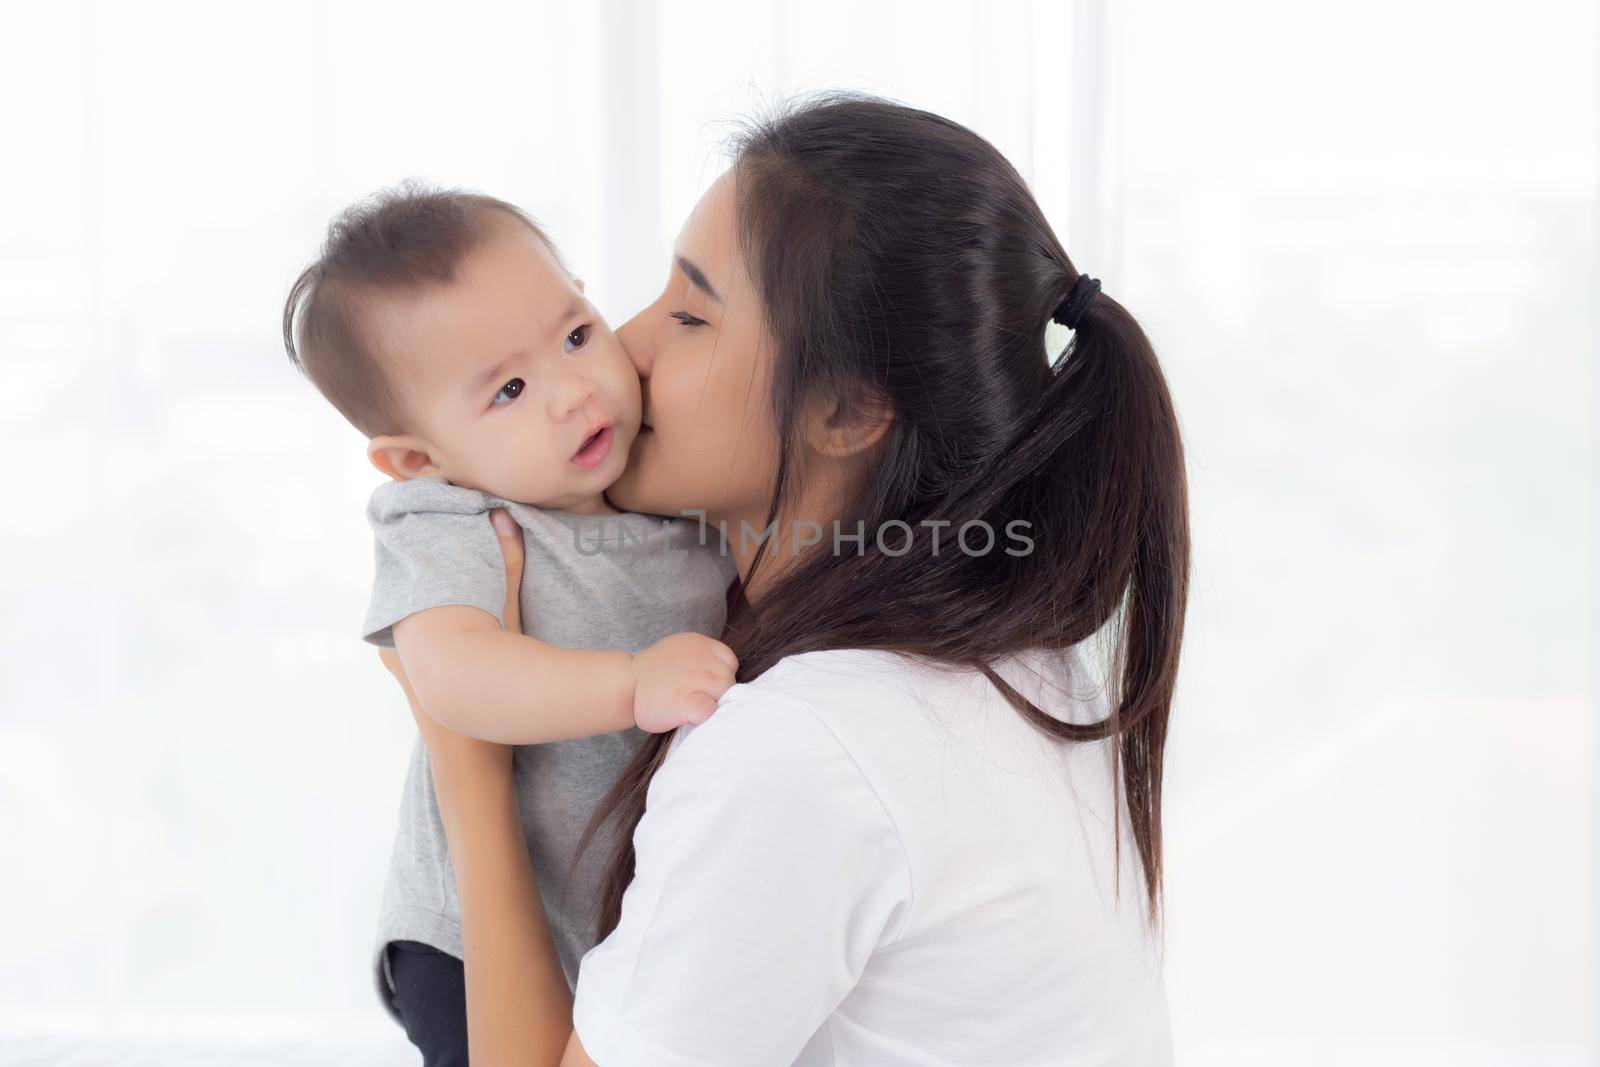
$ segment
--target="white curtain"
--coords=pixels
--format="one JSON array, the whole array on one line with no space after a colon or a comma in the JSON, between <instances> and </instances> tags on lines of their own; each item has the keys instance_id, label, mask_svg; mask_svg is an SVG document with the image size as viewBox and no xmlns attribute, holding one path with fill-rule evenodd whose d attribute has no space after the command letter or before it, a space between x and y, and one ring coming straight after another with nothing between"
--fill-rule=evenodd
<instances>
[{"instance_id":1,"label":"white curtain","mask_svg":"<svg viewBox=\"0 0 1600 1067\"><path fill-rule=\"evenodd\" d=\"M1600 144L1600 27L1591 4L1354 4L675 2L10 5L0 8L0 398L10 502L0 536L0 845L0 1062L75 1048L80 1062L281 1062L415 1062L371 992L366 959L413 727L393 687L356 635L372 566L362 504L377 479L356 436L287 364L279 335L282 300L332 212L407 175L474 187L522 204L548 227L614 324L654 295L679 224L718 171L723 122L801 89L865 88L943 113L987 135L1028 178L1075 259L1143 320L1166 363L1189 445L1197 578L1168 766L1169 991L1182 1063L1587 1063L1595 1003L1595 681L1596 151Z\"/></svg>"}]
</instances>

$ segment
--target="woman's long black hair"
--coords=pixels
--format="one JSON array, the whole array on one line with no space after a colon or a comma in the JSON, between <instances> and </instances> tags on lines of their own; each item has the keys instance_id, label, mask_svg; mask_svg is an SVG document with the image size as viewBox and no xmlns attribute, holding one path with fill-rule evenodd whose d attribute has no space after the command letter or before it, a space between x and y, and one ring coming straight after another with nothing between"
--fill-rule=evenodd
<instances>
[{"instance_id":1,"label":"woman's long black hair","mask_svg":"<svg viewBox=\"0 0 1600 1067\"><path fill-rule=\"evenodd\" d=\"M735 139L736 210L741 249L776 346L771 401L783 448L768 523L784 512L800 450L797 421L803 399L818 397L847 406L872 398L893 412L879 462L840 519L844 531L869 530L860 551L828 552L829 540L776 578L758 603L736 600L723 638L740 657L739 682L751 681L788 655L823 649L876 648L983 672L1029 723L1066 742L1117 738L1118 774L1143 872L1149 921L1158 923L1162 866L1161 795L1163 753L1180 654L1190 555L1185 471L1179 427L1161 368L1140 326L1122 305L1103 292L1091 303L1059 360L1045 356L1045 327L1080 275L1018 173L994 147L966 127L927 112L862 95L833 93L802 100L745 127ZM1025 699L991 667L995 660L1031 648L1067 649L1099 633L1109 638L1108 717L1093 724L1062 722ZM613 930L634 868L632 836L671 734L648 739L588 825L584 844L609 820L616 829L615 850L601 888L597 934ZM959 526L984 520L998 537L1020 519L1033 548L1026 553L951 551ZM911 550L899 552L905 533L893 525L882 552L871 533L893 519L911 527Z\"/></svg>"}]
</instances>

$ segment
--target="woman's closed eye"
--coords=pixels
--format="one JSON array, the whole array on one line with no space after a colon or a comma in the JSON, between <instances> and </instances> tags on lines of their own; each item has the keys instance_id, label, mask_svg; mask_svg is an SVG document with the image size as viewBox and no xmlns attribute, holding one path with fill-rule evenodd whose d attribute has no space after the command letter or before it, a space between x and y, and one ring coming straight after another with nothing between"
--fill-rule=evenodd
<instances>
[{"instance_id":1,"label":"woman's closed eye","mask_svg":"<svg viewBox=\"0 0 1600 1067\"><path fill-rule=\"evenodd\" d=\"M695 316L685 311L676 311L670 312L669 316L676 319L685 326L696 326L705 325L706 321Z\"/></svg>"},{"instance_id":2,"label":"woman's closed eye","mask_svg":"<svg viewBox=\"0 0 1600 1067\"><path fill-rule=\"evenodd\" d=\"M522 378L512 378L504 384L491 401L491 406L496 406L508 403L520 396L526 386Z\"/></svg>"}]
</instances>

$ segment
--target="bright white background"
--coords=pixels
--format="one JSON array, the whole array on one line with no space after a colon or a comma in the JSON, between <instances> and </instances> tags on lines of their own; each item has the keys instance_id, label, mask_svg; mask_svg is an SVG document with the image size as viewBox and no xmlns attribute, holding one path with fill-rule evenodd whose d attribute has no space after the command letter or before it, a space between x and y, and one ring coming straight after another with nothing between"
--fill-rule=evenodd
<instances>
[{"instance_id":1,"label":"bright white background","mask_svg":"<svg viewBox=\"0 0 1600 1067\"><path fill-rule=\"evenodd\" d=\"M639 2L571 3L14 4L0 7L0 428L8 462L0 554L0 1061L277 1063L416 1063L369 988L367 955L412 725L357 631L371 570L363 443L288 366L278 335L282 299L333 211L406 175L472 186L523 204L548 226L613 323L629 317L661 284L676 227L718 168L719 122L796 88L863 87L951 116L991 138L1029 180L1077 261L1143 320L1167 366L1189 444L1197 577L1169 762L1169 992L1182 1064L1574 1064L1596 1062L1596 552L1600 18L1590 2L1092 3Z\"/></svg>"}]
</instances>

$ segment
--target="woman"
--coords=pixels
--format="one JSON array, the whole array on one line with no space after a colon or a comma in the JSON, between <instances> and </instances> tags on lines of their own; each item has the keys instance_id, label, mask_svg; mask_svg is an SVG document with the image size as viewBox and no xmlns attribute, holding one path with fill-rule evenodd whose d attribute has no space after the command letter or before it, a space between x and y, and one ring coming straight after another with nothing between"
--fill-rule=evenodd
<instances>
[{"instance_id":1,"label":"woman","mask_svg":"<svg viewBox=\"0 0 1600 1067\"><path fill-rule=\"evenodd\" d=\"M743 584L724 637L740 657L740 676L706 724L651 738L597 817L620 828L598 934L570 995L551 945L518 825L506 749L448 733L419 712L461 889L470 1040L475 1062L628 1065L1167 1063L1172 1056L1159 970L1162 755L1181 642L1189 554L1185 481L1178 425L1156 357L1131 315L1074 267L1014 168L972 131L928 113L865 97L831 95L754 126L682 229L663 295L618 331L644 382L644 431L610 497L618 507L669 515L698 511L726 536ZM1094 688L1084 643L1110 621L1112 665L1104 690ZM1070 346L1053 365L1044 350L1051 319L1074 328ZM514 606L521 544L503 539Z\"/></svg>"}]
</instances>

